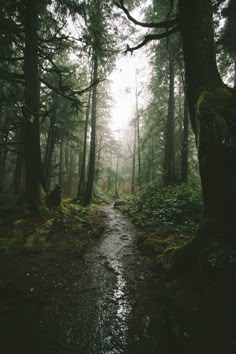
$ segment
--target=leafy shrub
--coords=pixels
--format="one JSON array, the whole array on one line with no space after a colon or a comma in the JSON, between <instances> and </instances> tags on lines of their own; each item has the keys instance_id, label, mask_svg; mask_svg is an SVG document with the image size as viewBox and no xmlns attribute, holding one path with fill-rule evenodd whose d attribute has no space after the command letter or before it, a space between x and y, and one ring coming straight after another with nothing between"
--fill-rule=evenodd
<instances>
[{"instance_id":1,"label":"leafy shrub","mask_svg":"<svg viewBox=\"0 0 236 354\"><path fill-rule=\"evenodd\" d=\"M130 197L126 202L125 205L121 205L120 209L131 217L136 224L143 226L157 226L166 229L176 228L177 226L188 229L195 229L197 222L198 224L201 207L201 197L199 191L190 186L184 184L182 185L165 188L161 188L156 182L151 184L147 185L135 195Z\"/></svg>"},{"instance_id":2,"label":"leafy shrub","mask_svg":"<svg viewBox=\"0 0 236 354\"><path fill-rule=\"evenodd\" d=\"M96 185L94 188L92 201L96 204L107 204L111 202L111 200L110 196L106 193L99 187Z\"/></svg>"}]
</instances>

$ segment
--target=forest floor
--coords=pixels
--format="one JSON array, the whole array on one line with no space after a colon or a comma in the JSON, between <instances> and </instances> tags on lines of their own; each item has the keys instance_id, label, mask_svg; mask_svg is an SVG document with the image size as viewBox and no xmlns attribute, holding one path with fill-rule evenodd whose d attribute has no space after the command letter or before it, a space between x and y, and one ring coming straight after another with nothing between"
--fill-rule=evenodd
<instances>
[{"instance_id":1,"label":"forest floor","mask_svg":"<svg viewBox=\"0 0 236 354\"><path fill-rule=\"evenodd\" d=\"M197 268L187 266L184 270L168 273L156 260L156 251L161 255L166 252L166 248L184 244L188 235L165 235L160 231L136 229L127 218L111 206L92 208L86 212L68 204L65 212L40 219L6 216L0 222L0 353L7 354L68 354L132 353L137 354L198 354L221 353L232 354L236 352L235 320L236 316L236 272L232 259L225 268L216 260L221 258L211 257L211 268L204 264Z\"/></svg>"}]
</instances>

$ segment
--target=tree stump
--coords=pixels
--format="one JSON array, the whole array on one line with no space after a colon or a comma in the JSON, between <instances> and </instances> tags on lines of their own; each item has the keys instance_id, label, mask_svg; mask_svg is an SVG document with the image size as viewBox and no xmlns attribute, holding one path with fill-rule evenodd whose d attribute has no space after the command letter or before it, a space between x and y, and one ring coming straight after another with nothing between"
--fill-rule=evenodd
<instances>
[{"instance_id":1,"label":"tree stump","mask_svg":"<svg viewBox=\"0 0 236 354\"><path fill-rule=\"evenodd\" d=\"M46 201L47 207L51 210L55 209L59 207L61 203L61 195L62 191L60 186L58 185L56 185L54 189L46 196Z\"/></svg>"}]
</instances>

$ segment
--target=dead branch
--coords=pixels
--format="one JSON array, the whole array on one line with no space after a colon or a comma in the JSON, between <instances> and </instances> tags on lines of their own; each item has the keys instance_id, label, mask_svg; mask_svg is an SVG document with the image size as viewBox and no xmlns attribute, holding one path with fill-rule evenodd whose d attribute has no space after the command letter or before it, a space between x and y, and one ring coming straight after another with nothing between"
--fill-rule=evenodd
<instances>
[{"instance_id":1,"label":"dead branch","mask_svg":"<svg viewBox=\"0 0 236 354\"><path fill-rule=\"evenodd\" d=\"M141 22L137 20L132 16L131 15L128 10L124 5L124 4L123 0L119 0L119 3L115 2L114 3L115 5L125 13L128 19L136 25L143 27L150 28L165 28L167 29L174 26L178 24L179 20L180 19L176 18L159 22Z\"/></svg>"},{"instance_id":2,"label":"dead branch","mask_svg":"<svg viewBox=\"0 0 236 354\"><path fill-rule=\"evenodd\" d=\"M134 47L130 47L127 43L127 48L125 52L124 53L132 52L131 53L132 55L133 51L137 50L144 46L151 41L155 40L159 40L163 38L165 38L179 31L179 27L177 24L176 26L171 29L171 30L158 34L149 34L145 36L144 35L144 40L136 46Z\"/></svg>"}]
</instances>

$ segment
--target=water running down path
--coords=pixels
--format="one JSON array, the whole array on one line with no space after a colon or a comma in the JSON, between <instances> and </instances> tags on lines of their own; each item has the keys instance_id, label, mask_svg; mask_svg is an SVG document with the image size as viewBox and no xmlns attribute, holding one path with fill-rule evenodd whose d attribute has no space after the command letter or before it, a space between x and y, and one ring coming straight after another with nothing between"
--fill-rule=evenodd
<instances>
[{"instance_id":1,"label":"water running down path","mask_svg":"<svg viewBox=\"0 0 236 354\"><path fill-rule=\"evenodd\" d=\"M136 287L137 273L137 268L140 263L139 255L134 242L135 231L133 227L118 211L111 208L105 208L105 212L107 216L107 223L104 235L99 243L86 256L86 270L83 276L80 280L80 288L82 295L78 300L79 310L79 316L83 323L83 327L79 333L78 338L81 348L81 353L123 353L128 343L129 329L129 323L131 319L133 298L131 291Z\"/></svg>"},{"instance_id":2,"label":"water running down path","mask_svg":"<svg viewBox=\"0 0 236 354\"><path fill-rule=\"evenodd\" d=\"M142 270L142 260L136 245L136 231L133 225L117 210L111 207L104 207L103 210L106 216L106 222L104 234L92 249L85 255L85 264L83 272L79 277L77 285L77 295L69 314L70 322L66 326L67 336L69 340L68 350L62 350L61 353L69 352L75 354L104 354L127 353L131 351L128 348L131 342L135 342L139 340L135 327L133 319L133 309L136 304L136 289L138 282L142 281L144 277ZM144 335L147 330L149 317L144 315L142 329Z\"/></svg>"}]
</instances>

